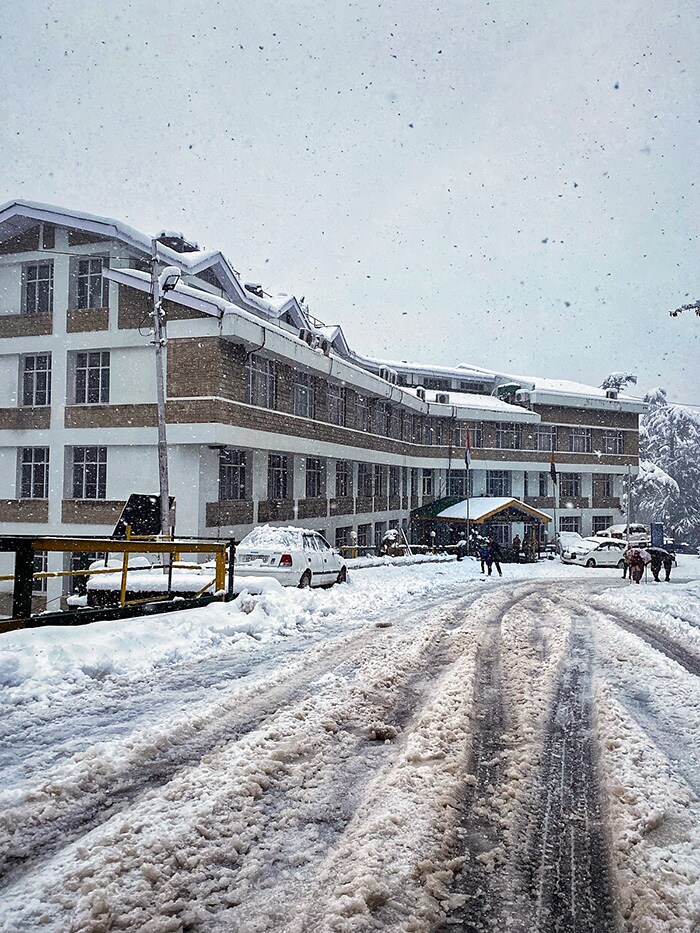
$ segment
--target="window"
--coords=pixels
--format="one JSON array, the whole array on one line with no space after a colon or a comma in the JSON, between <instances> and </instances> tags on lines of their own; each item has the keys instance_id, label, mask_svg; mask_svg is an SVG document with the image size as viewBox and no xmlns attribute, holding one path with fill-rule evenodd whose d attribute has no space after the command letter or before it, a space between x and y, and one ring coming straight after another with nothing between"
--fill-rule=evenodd
<instances>
[{"instance_id":1,"label":"window","mask_svg":"<svg viewBox=\"0 0 700 933\"><path fill-rule=\"evenodd\" d=\"M53 304L53 262L44 262L25 265L23 272L23 313L30 314L51 313Z\"/></svg>"},{"instance_id":2,"label":"window","mask_svg":"<svg viewBox=\"0 0 700 933\"><path fill-rule=\"evenodd\" d=\"M324 482L325 478L324 461L320 458L306 458L306 478L305 489L306 498L321 498L324 494Z\"/></svg>"},{"instance_id":3,"label":"window","mask_svg":"<svg viewBox=\"0 0 700 933\"><path fill-rule=\"evenodd\" d=\"M366 524L359 524L357 531L357 542L359 547L364 548L371 547L372 535L372 525L368 523Z\"/></svg>"},{"instance_id":4,"label":"window","mask_svg":"<svg viewBox=\"0 0 700 933\"><path fill-rule=\"evenodd\" d=\"M76 308L81 309L87 309L107 307L109 303L108 294L109 282L103 275L103 269L109 260L101 258L87 258L77 260L77 277Z\"/></svg>"},{"instance_id":5,"label":"window","mask_svg":"<svg viewBox=\"0 0 700 933\"><path fill-rule=\"evenodd\" d=\"M246 382L245 399L246 403L269 409L274 409L276 405L276 368L274 360L264 358L256 354L252 354L247 358L246 367Z\"/></svg>"},{"instance_id":6,"label":"window","mask_svg":"<svg viewBox=\"0 0 700 933\"><path fill-rule=\"evenodd\" d=\"M549 473L545 472L540 472L538 475L538 493L540 497L544 498L549 496L549 484L551 477Z\"/></svg>"},{"instance_id":7,"label":"window","mask_svg":"<svg viewBox=\"0 0 700 933\"><path fill-rule=\"evenodd\" d=\"M366 432L371 432L371 403L369 399L358 394L356 403L357 407L357 424L359 429Z\"/></svg>"},{"instance_id":8,"label":"window","mask_svg":"<svg viewBox=\"0 0 700 933\"><path fill-rule=\"evenodd\" d=\"M401 493L401 468L397 466L389 466L389 497L398 497Z\"/></svg>"},{"instance_id":9,"label":"window","mask_svg":"<svg viewBox=\"0 0 700 933\"><path fill-rule=\"evenodd\" d=\"M376 522L374 528L374 546L377 552L381 550L382 541L387 529L386 522Z\"/></svg>"},{"instance_id":10,"label":"window","mask_svg":"<svg viewBox=\"0 0 700 933\"><path fill-rule=\"evenodd\" d=\"M624 432L620 431L606 431L603 436L602 451L603 453L620 455L624 453Z\"/></svg>"},{"instance_id":11,"label":"window","mask_svg":"<svg viewBox=\"0 0 700 933\"><path fill-rule=\"evenodd\" d=\"M593 494L595 498L609 498L614 496L614 477L610 474L593 474Z\"/></svg>"},{"instance_id":12,"label":"window","mask_svg":"<svg viewBox=\"0 0 700 933\"><path fill-rule=\"evenodd\" d=\"M510 535L511 527L509 523L496 521L488 523L487 528L487 532L489 536L493 536L499 544L504 547L508 547L510 543Z\"/></svg>"},{"instance_id":13,"label":"window","mask_svg":"<svg viewBox=\"0 0 700 933\"><path fill-rule=\"evenodd\" d=\"M289 478L288 457L284 455L268 454L268 500L283 500L288 498L289 486Z\"/></svg>"},{"instance_id":14,"label":"window","mask_svg":"<svg viewBox=\"0 0 700 933\"><path fill-rule=\"evenodd\" d=\"M613 515L600 515L598 516L593 516L592 521L592 531L594 535L605 530L608 527L613 524Z\"/></svg>"},{"instance_id":15,"label":"window","mask_svg":"<svg viewBox=\"0 0 700 933\"><path fill-rule=\"evenodd\" d=\"M496 427L496 447L502 449L520 449L521 445L521 425L517 423L499 422Z\"/></svg>"},{"instance_id":16,"label":"window","mask_svg":"<svg viewBox=\"0 0 700 933\"><path fill-rule=\"evenodd\" d=\"M483 384L470 381L460 381L459 385L460 391L468 393L484 393L485 389Z\"/></svg>"},{"instance_id":17,"label":"window","mask_svg":"<svg viewBox=\"0 0 700 933\"><path fill-rule=\"evenodd\" d=\"M431 469L423 469L422 484L422 491L423 497L432 497L434 494L434 471Z\"/></svg>"},{"instance_id":18,"label":"window","mask_svg":"<svg viewBox=\"0 0 700 933\"><path fill-rule=\"evenodd\" d=\"M22 406L47 406L51 404L51 353L44 353L24 356L22 363Z\"/></svg>"},{"instance_id":19,"label":"window","mask_svg":"<svg viewBox=\"0 0 700 933\"><path fill-rule=\"evenodd\" d=\"M330 423L343 426L346 424L346 389L340 385L328 384L327 389L327 416Z\"/></svg>"},{"instance_id":20,"label":"window","mask_svg":"<svg viewBox=\"0 0 700 933\"><path fill-rule=\"evenodd\" d=\"M72 495L73 499L106 499L107 451L107 447L73 447Z\"/></svg>"},{"instance_id":21,"label":"window","mask_svg":"<svg viewBox=\"0 0 700 933\"><path fill-rule=\"evenodd\" d=\"M71 552L70 555L66 554L64 558L68 560L67 567L64 561L64 567L74 573L79 571L88 569L92 563L100 559L105 560L105 567L107 566L106 562L107 554L95 552ZM64 578L64 592L68 594L85 594L87 590L87 575L83 574Z\"/></svg>"},{"instance_id":22,"label":"window","mask_svg":"<svg viewBox=\"0 0 700 933\"><path fill-rule=\"evenodd\" d=\"M49 466L49 447L23 447L20 453L20 499L48 499Z\"/></svg>"},{"instance_id":23,"label":"window","mask_svg":"<svg viewBox=\"0 0 700 933\"><path fill-rule=\"evenodd\" d=\"M374 433L381 436L389 436L391 415L391 408L388 402L378 401L375 406L374 417Z\"/></svg>"},{"instance_id":24,"label":"window","mask_svg":"<svg viewBox=\"0 0 700 933\"><path fill-rule=\"evenodd\" d=\"M590 453L592 450L592 433L590 428L583 428L577 427L572 429L571 434L571 451L579 453Z\"/></svg>"},{"instance_id":25,"label":"window","mask_svg":"<svg viewBox=\"0 0 700 933\"><path fill-rule=\"evenodd\" d=\"M293 395L293 411L295 415L311 419L314 419L314 394L312 378L307 373L296 373L294 378Z\"/></svg>"},{"instance_id":26,"label":"window","mask_svg":"<svg viewBox=\"0 0 700 933\"><path fill-rule=\"evenodd\" d=\"M336 462L336 497L351 497L353 493L352 486L352 466L348 461L342 460Z\"/></svg>"},{"instance_id":27,"label":"window","mask_svg":"<svg viewBox=\"0 0 700 933\"><path fill-rule=\"evenodd\" d=\"M219 501L242 500L246 498L246 452L228 448L220 452L219 463Z\"/></svg>"},{"instance_id":28,"label":"window","mask_svg":"<svg viewBox=\"0 0 700 933\"><path fill-rule=\"evenodd\" d=\"M581 473L561 473L559 476L559 490L560 500L566 497L575 498L581 497Z\"/></svg>"},{"instance_id":29,"label":"window","mask_svg":"<svg viewBox=\"0 0 700 933\"><path fill-rule=\"evenodd\" d=\"M529 497L530 493L529 488L530 484L529 483L529 476L526 470L523 475L523 497L525 498Z\"/></svg>"},{"instance_id":30,"label":"window","mask_svg":"<svg viewBox=\"0 0 700 933\"><path fill-rule=\"evenodd\" d=\"M486 495L496 497L507 497L511 496L511 475L509 471L505 471L487 470L486 479Z\"/></svg>"},{"instance_id":31,"label":"window","mask_svg":"<svg viewBox=\"0 0 700 933\"><path fill-rule=\"evenodd\" d=\"M581 533L581 520L580 516L565 516L559 518L559 531L564 532L575 532L579 534Z\"/></svg>"},{"instance_id":32,"label":"window","mask_svg":"<svg viewBox=\"0 0 700 933\"><path fill-rule=\"evenodd\" d=\"M373 472L374 474L374 495L380 497L385 497L387 493L387 470L386 466L379 464L375 464Z\"/></svg>"},{"instance_id":33,"label":"window","mask_svg":"<svg viewBox=\"0 0 700 933\"><path fill-rule=\"evenodd\" d=\"M469 427L469 434L471 446L473 448L479 448L483 447L483 423L476 423Z\"/></svg>"},{"instance_id":34,"label":"window","mask_svg":"<svg viewBox=\"0 0 700 933\"><path fill-rule=\"evenodd\" d=\"M538 425L536 430L535 441L535 449L539 451L552 451L557 449L557 431L556 426L550 425Z\"/></svg>"},{"instance_id":35,"label":"window","mask_svg":"<svg viewBox=\"0 0 700 933\"><path fill-rule=\"evenodd\" d=\"M371 464L361 463L358 466L358 496L363 497L371 497L373 494L373 476Z\"/></svg>"},{"instance_id":36,"label":"window","mask_svg":"<svg viewBox=\"0 0 700 933\"><path fill-rule=\"evenodd\" d=\"M412 468L410 474L410 491L411 497L415 499L418 495L419 483L419 470L416 468Z\"/></svg>"},{"instance_id":37,"label":"window","mask_svg":"<svg viewBox=\"0 0 700 933\"><path fill-rule=\"evenodd\" d=\"M445 437L446 433L445 428L445 423L444 419L435 419L433 423L434 427L433 438L433 442L435 445L442 446L445 442Z\"/></svg>"},{"instance_id":38,"label":"window","mask_svg":"<svg viewBox=\"0 0 700 933\"><path fill-rule=\"evenodd\" d=\"M336 549L345 548L351 546L352 540L350 536L352 531L351 525L346 527L341 527L336 529L335 534L335 545Z\"/></svg>"},{"instance_id":39,"label":"window","mask_svg":"<svg viewBox=\"0 0 700 933\"><path fill-rule=\"evenodd\" d=\"M48 573L48 551L34 551L34 574L43 573ZM45 593L47 590L47 578L38 578L34 575L32 589L32 593Z\"/></svg>"},{"instance_id":40,"label":"window","mask_svg":"<svg viewBox=\"0 0 700 933\"><path fill-rule=\"evenodd\" d=\"M424 381L424 387L427 389L441 391L449 391L451 388L451 380L444 378L426 378Z\"/></svg>"},{"instance_id":41,"label":"window","mask_svg":"<svg viewBox=\"0 0 700 933\"><path fill-rule=\"evenodd\" d=\"M76 357L75 388L75 404L100 404L109 402L110 372L110 351L91 351L89 352L77 352Z\"/></svg>"},{"instance_id":42,"label":"window","mask_svg":"<svg viewBox=\"0 0 700 933\"><path fill-rule=\"evenodd\" d=\"M472 479L470 471L459 469L461 470L449 470L447 476L447 496L456 496L465 498L471 495Z\"/></svg>"}]
</instances>

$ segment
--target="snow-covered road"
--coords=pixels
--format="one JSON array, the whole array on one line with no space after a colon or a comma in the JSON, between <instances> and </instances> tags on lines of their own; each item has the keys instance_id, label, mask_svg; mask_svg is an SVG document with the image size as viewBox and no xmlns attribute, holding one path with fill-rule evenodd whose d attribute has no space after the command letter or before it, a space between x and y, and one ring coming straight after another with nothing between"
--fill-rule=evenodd
<instances>
[{"instance_id":1,"label":"snow-covered road","mask_svg":"<svg viewBox=\"0 0 700 933\"><path fill-rule=\"evenodd\" d=\"M158 618L12 633L0 641L0 929L10 931L159 931L450 930L693 931L700 922L700 559L682 557L673 583L629 586L613 571L588 571L555 563L505 568L504 578L482 579L474 562L357 569L348 586L323 591L268 589L229 603Z\"/></svg>"}]
</instances>

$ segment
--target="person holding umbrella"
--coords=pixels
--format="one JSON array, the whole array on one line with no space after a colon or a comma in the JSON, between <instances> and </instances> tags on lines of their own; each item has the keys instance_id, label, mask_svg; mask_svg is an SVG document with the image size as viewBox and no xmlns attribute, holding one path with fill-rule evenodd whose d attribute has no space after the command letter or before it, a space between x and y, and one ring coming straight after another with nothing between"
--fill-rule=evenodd
<instances>
[{"instance_id":1,"label":"person holding umbrella","mask_svg":"<svg viewBox=\"0 0 700 933\"><path fill-rule=\"evenodd\" d=\"M649 547L647 550L651 557L650 564L651 573L655 581L660 583L659 576L662 566L672 557L665 548L657 547ZM668 580L670 576L670 569L666 578Z\"/></svg>"}]
</instances>

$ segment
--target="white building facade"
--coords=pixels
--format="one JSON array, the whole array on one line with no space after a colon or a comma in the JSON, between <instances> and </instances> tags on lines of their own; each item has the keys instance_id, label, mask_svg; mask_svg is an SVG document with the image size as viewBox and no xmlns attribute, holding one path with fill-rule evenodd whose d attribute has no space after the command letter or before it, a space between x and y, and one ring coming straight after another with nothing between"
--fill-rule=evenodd
<instances>
[{"instance_id":1,"label":"white building facade","mask_svg":"<svg viewBox=\"0 0 700 933\"><path fill-rule=\"evenodd\" d=\"M181 535L240 538L255 524L270 522L317 528L334 544L372 546L389 527L408 527L411 510L437 498L467 494L464 448L469 433L473 459L470 479L472 495L511 495L552 514L554 501L549 471L553 451L559 478L559 528L589 533L619 520L624 476L638 469L638 419L643 403L595 388L534 377L521 378L467 366L443 367L381 361L361 356L348 346L340 327L320 326L292 296L268 297L258 284L244 284L222 253L201 251L177 234L162 234L156 242L118 222L19 200L0 208L0 528L3 534L109 535L130 493L158 494L155 365L150 329L152 256L157 248L157 269L173 264L182 271L181 284L167 296L166 398L170 491L176 500L176 532ZM36 605L57 609L64 591L63 580L49 580ZM41 569L68 570L61 555L37 558Z\"/></svg>"}]
</instances>

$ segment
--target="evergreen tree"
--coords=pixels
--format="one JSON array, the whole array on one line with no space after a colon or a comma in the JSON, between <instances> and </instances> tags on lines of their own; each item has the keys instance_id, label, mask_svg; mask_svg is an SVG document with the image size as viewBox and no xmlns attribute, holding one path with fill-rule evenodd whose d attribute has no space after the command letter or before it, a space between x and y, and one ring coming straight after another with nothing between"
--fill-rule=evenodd
<instances>
[{"instance_id":1,"label":"evergreen tree","mask_svg":"<svg viewBox=\"0 0 700 933\"><path fill-rule=\"evenodd\" d=\"M648 393L644 399L650 407L640 421L640 473L633 485L633 501L638 519L645 521L663 521L679 540L684 539L696 543L700 542L700 416L685 407L668 403L665 389L657 388Z\"/></svg>"}]
</instances>

